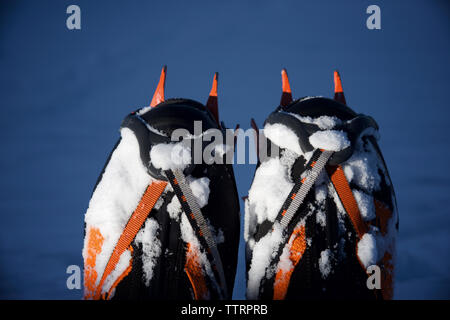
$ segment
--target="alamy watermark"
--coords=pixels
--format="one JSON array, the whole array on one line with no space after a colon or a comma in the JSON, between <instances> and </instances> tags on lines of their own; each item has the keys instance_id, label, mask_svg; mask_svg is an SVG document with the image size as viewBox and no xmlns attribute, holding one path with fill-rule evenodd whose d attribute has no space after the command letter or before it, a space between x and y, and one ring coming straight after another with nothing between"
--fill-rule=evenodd
<instances>
[{"instance_id":1,"label":"alamy watermark","mask_svg":"<svg viewBox=\"0 0 450 320\"><path fill-rule=\"evenodd\" d=\"M381 28L381 10L379 6L377 5L371 5L367 7L366 12L366 13L371 15L366 19L366 27L370 30L380 30Z\"/></svg>"},{"instance_id":2,"label":"alamy watermark","mask_svg":"<svg viewBox=\"0 0 450 320\"><path fill-rule=\"evenodd\" d=\"M70 15L66 18L66 25L67 29L72 30L80 30L81 28L81 10L79 6L77 5L69 5L66 10L66 13Z\"/></svg>"},{"instance_id":3,"label":"alamy watermark","mask_svg":"<svg viewBox=\"0 0 450 320\"><path fill-rule=\"evenodd\" d=\"M66 18L66 25L67 29L72 30L81 30L81 8L77 5L69 5L66 10L66 13L70 15ZM366 21L366 27L370 30L381 30L381 8L377 5L369 5L366 10L366 13L370 15Z\"/></svg>"},{"instance_id":4,"label":"alamy watermark","mask_svg":"<svg viewBox=\"0 0 450 320\"><path fill-rule=\"evenodd\" d=\"M252 127L246 130L240 129L227 129L223 130L214 128L203 131L202 125L202 121L194 121L194 130L193 134L186 129L180 128L173 130L170 139L174 146L170 154L170 159L167 160L178 165L183 164L251 164L255 164L259 161L263 162L272 157L279 157L281 149L264 135L264 130L254 130Z\"/></svg>"},{"instance_id":5,"label":"alamy watermark","mask_svg":"<svg viewBox=\"0 0 450 320\"><path fill-rule=\"evenodd\" d=\"M77 290L81 289L81 268L77 265L69 265L66 269L66 274L70 274L69 275L66 280L66 285L67 289L72 290L77 289Z\"/></svg>"}]
</instances>

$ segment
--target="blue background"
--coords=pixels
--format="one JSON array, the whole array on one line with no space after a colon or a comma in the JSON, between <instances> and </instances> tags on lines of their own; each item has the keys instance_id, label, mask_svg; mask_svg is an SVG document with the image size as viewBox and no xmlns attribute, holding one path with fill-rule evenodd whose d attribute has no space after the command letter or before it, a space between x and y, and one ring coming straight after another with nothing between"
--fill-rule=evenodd
<instances>
[{"instance_id":1,"label":"blue background","mask_svg":"<svg viewBox=\"0 0 450 320\"><path fill-rule=\"evenodd\" d=\"M283 66L288 69L294 97L309 95L333 96L332 72L336 68L340 70L348 104L357 111L372 115L379 123L381 130L381 144L396 189L401 220L398 245L397 298L450 298L449 232L450 228L449 111L448 97L450 84L449 50L450 46L449 5L447 1L280 1L179 1L74 1L2 1L0 5L0 125L1 145L0 168L0 298L23 299L80 299L82 291L66 289L67 265L82 265L83 218L92 189L106 159L118 136L118 128L123 117L136 108L149 104L163 64L168 64L166 96L191 98L205 102L209 91L214 70L220 72L219 97L221 119L231 128L237 123L248 129L251 116L261 125L265 117L280 103L280 71ZM254 165L234 165L240 196L246 195L253 175ZM66 28L66 7L74 3L81 7L81 31L71 31ZM372 3L381 7L381 30L368 30L366 9ZM234 297L243 299L245 290L243 253L241 249Z\"/></svg>"}]
</instances>

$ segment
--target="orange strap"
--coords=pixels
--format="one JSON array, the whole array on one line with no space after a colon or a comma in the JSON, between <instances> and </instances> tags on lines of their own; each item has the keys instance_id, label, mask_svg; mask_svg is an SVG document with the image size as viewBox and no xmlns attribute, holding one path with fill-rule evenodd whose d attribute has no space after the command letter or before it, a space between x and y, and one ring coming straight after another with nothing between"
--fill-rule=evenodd
<instances>
[{"instance_id":1,"label":"orange strap","mask_svg":"<svg viewBox=\"0 0 450 320\"><path fill-rule=\"evenodd\" d=\"M344 207L350 218L356 232L360 240L364 234L368 231L368 226L363 220L361 216L359 208L350 187L348 182L344 174L342 167L340 166L327 166L327 171L333 184L340 199Z\"/></svg>"},{"instance_id":2,"label":"orange strap","mask_svg":"<svg viewBox=\"0 0 450 320\"><path fill-rule=\"evenodd\" d=\"M102 277L94 295L94 299L100 299L103 285L105 280L115 268L123 252L129 248L136 235L145 221L148 215L163 192L167 184L165 181L157 181L148 186L137 207L131 216L112 253L104 271Z\"/></svg>"},{"instance_id":3,"label":"orange strap","mask_svg":"<svg viewBox=\"0 0 450 320\"><path fill-rule=\"evenodd\" d=\"M368 230L368 225L362 218L357 204L341 166L336 166L334 167L328 166L327 170L331 178L333 184L344 207L347 212L360 239ZM392 299L393 293L393 270L392 257L389 252L386 252L381 261L382 273L382 295L384 299ZM385 235L387 231L388 222L392 215L392 211L382 202L375 199L374 200L376 215L376 223L383 235ZM364 269L365 269L360 260L359 262Z\"/></svg>"},{"instance_id":4,"label":"orange strap","mask_svg":"<svg viewBox=\"0 0 450 320\"><path fill-rule=\"evenodd\" d=\"M86 237L88 238L87 243L87 254L86 258L84 262L84 275L85 299L93 299L95 292L95 287L98 275L95 269L97 256L101 253L101 249L104 241L104 238L100 232L98 228L91 227L87 229Z\"/></svg>"},{"instance_id":5,"label":"orange strap","mask_svg":"<svg viewBox=\"0 0 450 320\"><path fill-rule=\"evenodd\" d=\"M108 292L107 300L108 298L109 300L111 296L113 291L117 286L129 273L132 269L133 258L131 258L129 264L129 266L124 271L116 280ZM129 249L131 253L132 256L133 254L133 247L130 245Z\"/></svg>"},{"instance_id":6,"label":"orange strap","mask_svg":"<svg viewBox=\"0 0 450 320\"><path fill-rule=\"evenodd\" d=\"M290 245L290 259L292 263L292 268L288 270L279 269L275 277L273 299L276 300L283 300L286 295L290 281L291 276L296 266L300 260L306 248L305 230L305 226L301 224L301 226L295 229L291 236L289 240L288 245Z\"/></svg>"},{"instance_id":7,"label":"orange strap","mask_svg":"<svg viewBox=\"0 0 450 320\"><path fill-rule=\"evenodd\" d=\"M202 300L208 298L208 291L203 271L201 266L200 259L198 252L195 252L191 243L188 243L187 246L186 256L185 271L188 277L192 287L194 294L195 300Z\"/></svg>"}]
</instances>

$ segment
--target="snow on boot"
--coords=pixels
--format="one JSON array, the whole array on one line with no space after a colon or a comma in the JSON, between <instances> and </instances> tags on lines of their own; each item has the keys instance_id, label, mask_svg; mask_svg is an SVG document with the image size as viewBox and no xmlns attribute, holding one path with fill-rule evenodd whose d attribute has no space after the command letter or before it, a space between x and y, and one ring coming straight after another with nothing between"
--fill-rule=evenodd
<instances>
[{"instance_id":1,"label":"snow on boot","mask_svg":"<svg viewBox=\"0 0 450 320\"><path fill-rule=\"evenodd\" d=\"M270 154L258 164L252 185L245 203L245 231L247 266L247 299L314 299L329 298L392 299L395 250L395 240L398 229L398 216L394 191L387 169L378 145L378 125L371 117L356 113L346 105L339 74L335 71L335 100L319 97L306 97L293 101L287 74L282 70L283 93L280 105L264 122L264 138Z\"/></svg>"},{"instance_id":2,"label":"snow on boot","mask_svg":"<svg viewBox=\"0 0 450 320\"><path fill-rule=\"evenodd\" d=\"M157 88L150 105L133 112L124 119L120 129L121 137L112 152L99 178L93 193L85 216L84 265L85 299L230 299L234 283L239 237L239 204L232 166L214 163L208 164L201 159L194 164L194 140L199 139L200 152L205 148L201 138L209 128L224 133L224 124L219 124L217 105L217 73L214 77L213 86L206 106L196 101L185 99L164 99L166 70L164 66ZM172 141L171 136L177 129L182 131L181 140ZM193 121L201 121L202 131L197 135Z\"/></svg>"}]
</instances>

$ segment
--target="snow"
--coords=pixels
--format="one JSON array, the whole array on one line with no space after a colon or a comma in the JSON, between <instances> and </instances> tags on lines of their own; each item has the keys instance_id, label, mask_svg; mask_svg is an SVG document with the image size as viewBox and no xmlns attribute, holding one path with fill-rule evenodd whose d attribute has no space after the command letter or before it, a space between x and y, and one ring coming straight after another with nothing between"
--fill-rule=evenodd
<instances>
[{"instance_id":1,"label":"snow","mask_svg":"<svg viewBox=\"0 0 450 320\"><path fill-rule=\"evenodd\" d=\"M280 260L277 266L277 272L281 270L281 271L286 272L291 271L294 266L291 259L291 249L294 238L295 237L290 237L289 241L288 242L284 247L280 256ZM301 219L303 220L299 222L294 229L299 230L300 228L305 226L304 219ZM312 244L310 242L306 241L308 245Z\"/></svg>"},{"instance_id":2,"label":"snow","mask_svg":"<svg viewBox=\"0 0 450 320\"><path fill-rule=\"evenodd\" d=\"M153 108L150 106L145 106L147 107L143 107L137 111L138 116L139 115L142 115L146 113Z\"/></svg>"},{"instance_id":3,"label":"snow","mask_svg":"<svg viewBox=\"0 0 450 320\"><path fill-rule=\"evenodd\" d=\"M315 118L314 118L307 116L301 116L297 114L291 113L287 113L290 115L305 123L313 124L317 125L320 129L325 130L327 130L332 129L338 125L342 124L341 120L334 116L322 116Z\"/></svg>"},{"instance_id":4,"label":"snow","mask_svg":"<svg viewBox=\"0 0 450 320\"><path fill-rule=\"evenodd\" d=\"M354 153L343 165L344 173L348 181L357 185L361 190L353 189L353 194L358 205L363 220L368 221L373 220L376 216L375 212L374 199L371 193L380 189L381 178L380 173L386 176L386 171L377 155L371 143L364 144L362 139L360 138L357 143ZM383 236L378 228L371 226L368 233L366 233L358 243L358 257L365 267L379 263L387 251L391 254L395 264L395 251L394 244L396 241L397 232L395 228L395 221L397 221L397 210L395 209L392 216L388 222L387 234ZM363 135L370 134L376 137L378 132L370 130Z\"/></svg>"},{"instance_id":5,"label":"snow","mask_svg":"<svg viewBox=\"0 0 450 320\"><path fill-rule=\"evenodd\" d=\"M377 264L378 260L378 255L376 239L374 235L370 232L365 233L358 243L357 247L358 249L357 251L359 259L366 269L370 266Z\"/></svg>"},{"instance_id":6,"label":"snow","mask_svg":"<svg viewBox=\"0 0 450 320\"><path fill-rule=\"evenodd\" d=\"M107 293L108 293L115 282L125 271L130 265L131 263L131 258L132 258L130 250L125 250L123 254L121 255L119 260L115 268L114 269L107 278L106 278L102 288L102 294ZM115 290L112 291L110 298L112 298L113 297Z\"/></svg>"},{"instance_id":7,"label":"snow","mask_svg":"<svg viewBox=\"0 0 450 320\"><path fill-rule=\"evenodd\" d=\"M142 259L144 276L145 285L149 287L150 282L153 277L153 271L156 264L157 260L161 254L161 242L157 237L159 230L159 226L157 222L154 218L148 218L144 226L138 233L136 236L135 241L136 244L141 244L143 253Z\"/></svg>"},{"instance_id":8,"label":"snow","mask_svg":"<svg viewBox=\"0 0 450 320\"><path fill-rule=\"evenodd\" d=\"M178 143L164 143L158 144L152 147L150 151L150 161L155 168L164 170L173 169L184 169L187 165L191 163L191 150L184 143L180 142Z\"/></svg>"},{"instance_id":9,"label":"snow","mask_svg":"<svg viewBox=\"0 0 450 320\"><path fill-rule=\"evenodd\" d=\"M133 132L127 128L121 129L122 140L114 152L98 186L91 199L85 220L88 226L98 227L105 239L102 250L98 257L95 269L98 275L97 282L98 282L113 250L129 218L136 207L148 184L155 180L148 175L146 168L143 165L139 153L139 144ZM153 275L153 270L157 259L161 253L161 245L156 236L159 226L153 218L149 218L137 235L135 241L143 245L143 254L142 258L145 284L148 286ZM188 151L179 144L159 144L153 147L150 155L155 167L164 169L181 167L173 161L172 155ZM200 207L204 207L208 202L210 181L207 177L195 178L189 175L186 179ZM128 250L121 255L118 265L105 281L103 289L106 292L129 265L131 256ZM179 220L181 206L178 200L175 196L167 207L170 217ZM214 230L217 239L223 241L223 234ZM162 198L159 198L159 206L162 202ZM184 235L186 236L190 231L185 231Z\"/></svg>"},{"instance_id":10,"label":"snow","mask_svg":"<svg viewBox=\"0 0 450 320\"><path fill-rule=\"evenodd\" d=\"M162 205L164 202L164 197L159 197L154 206L154 209L158 210ZM169 189L169 185L167 188L166 186L166 189L164 193Z\"/></svg>"},{"instance_id":11,"label":"snow","mask_svg":"<svg viewBox=\"0 0 450 320\"><path fill-rule=\"evenodd\" d=\"M142 163L139 153L139 144L133 132L127 128L122 128L121 131L122 140L113 153L100 182L92 196L85 217L86 226L98 228L104 239L103 247L101 252L97 257L95 269L98 275L97 280L97 284L99 282L110 256L123 230L131 215L134 211L147 187L154 179L149 176L146 169ZM129 261L124 260L127 255L126 250L120 258L121 263L117 267L117 269L124 269ZM87 256L87 237L85 240L83 254L85 260ZM115 280L112 276L120 276L119 271L112 273L109 282L112 284Z\"/></svg>"},{"instance_id":12,"label":"snow","mask_svg":"<svg viewBox=\"0 0 450 320\"><path fill-rule=\"evenodd\" d=\"M342 166L346 177L349 183L354 183L360 187L368 192L379 190L380 186L381 178L377 171L380 167L380 162L374 152L367 152L357 148L354 153Z\"/></svg>"},{"instance_id":13,"label":"snow","mask_svg":"<svg viewBox=\"0 0 450 320\"><path fill-rule=\"evenodd\" d=\"M189 185L191 189L193 194L195 197L200 208L201 208L207 205L210 192L209 185L210 181L208 177L195 178L190 175L186 176L186 181ZM179 216L182 209L179 200L174 194L171 200L167 206L167 210L171 218L179 222Z\"/></svg>"},{"instance_id":14,"label":"snow","mask_svg":"<svg viewBox=\"0 0 450 320\"><path fill-rule=\"evenodd\" d=\"M318 210L316 213L316 223L321 226L324 227L326 226L326 215L325 211L321 210Z\"/></svg>"},{"instance_id":15,"label":"snow","mask_svg":"<svg viewBox=\"0 0 450 320\"><path fill-rule=\"evenodd\" d=\"M210 181L208 177L194 178L192 176L188 176L186 179L192 191L192 193L196 198L198 204L200 208L204 207L208 202L208 200L210 192L209 185Z\"/></svg>"},{"instance_id":16,"label":"snow","mask_svg":"<svg viewBox=\"0 0 450 320\"><path fill-rule=\"evenodd\" d=\"M375 218L376 217L375 210L374 200L373 196L370 195L364 192L357 190L353 190L353 194L356 201L362 217L364 221L369 221Z\"/></svg>"},{"instance_id":17,"label":"snow","mask_svg":"<svg viewBox=\"0 0 450 320\"><path fill-rule=\"evenodd\" d=\"M195 235L194 231L185 214L182 214L181 217L180 230L181 228L181 236L184 242L189 243L190 243L198 248L200 248L200 244L196 236Z\"/></svg>"},{"instance_id":18,"label":"snow","mask_svg":"<svg viewBox=\"0 0 450 320\"><path fill-rule=\"evenodd\" d=\"M179 221L179 219L182 208L177 196L174 194L171 201L167 206L167 211L169 214L170 218L176 220L174 221Z\"/></svg>"},{"instance_id":19,"label":"snow","mask_svg":"<svg viewBox=\"0 0 450 320\"><path fill-rule=\"evenodd\" d=\"M261 280L265 277L270 277L274 271L268 268L273 257L274 248L277 248L281 239L277 233L269 233L257 242L252 237L255 231L255 225L260 224L266 220L274 221L282 205L293 186L291 179L291 169L296 160L300 155L306 158L310 158L309 154L298 153L298 139L294 132L283 125L272 124L265 127L265 132L267 137L283 148L279 158L273 158L261 163L256 173L245 204L245 232L244 237L250 250L253 250L248 278L247 297L253 299L257 297ZM386 172L372 145L361 138L367 135L378 136L377 132L372 129L364 132L355 143L353 155L345 162L341 164L348 181L357 185L360 189L352 189L363 219L368 222L375 218L375 207L372 192L379 190L381 181L380 172L385 176ZM306 218L315 213L315 222L322 227L326 227L327 218L325 210L325 200L329 196L335 201L337 208L339 228L341 239L334 249L341 254L346 237L353 235L345 229L345 221L347 214L326 172L322 171L316 180L313 192L315 192L315 204L308 203ZM392 253L395 262L394 245L396 234L395 225L396 217L395 213L388 223L388 231L385 236L375 227L371 227L369 231L358 243L358 257L366 267L380 262L386 252ZM302 117L297 117L300 121L317 124L322 130L317 131L310 136L309 140L313 147L334 151L339 151L351 146L345 131L331 129L343 122L339 119L331 117L308 118ZM318 266L324 280L331 274L335 253L329 248L322 251L318 260ZM289 243L283 249L277 270L288 270L293 266L289 258Z\"/></svg>"},{"instance_id":20,"label":"snow","mask_svg":"<svg viewBox=\"0 0 450 320\"><path fill-rule=\"evenodd\" d=\"M275 223L272 231L267 234L256 243L253 248L253 253L249 271L248 273L247 294L247 298L252 300L257 298L261 281L264 276L268 276L276 270L267 270L271 261L276 255L278 247L282 241L282 230L279 223Z\"/></svg>"},{"instance_id":21,"label":"snow","mask_svg":"<svg viewBox=\"0 0 450 320\"><path fill-rule=\"evenodd\" d=\"M150 131L161 136L168 137L166 136L168 135L163 132L157 129L150 125L146 122L145 124L149 131Z\"/></svg>"},{"instance_id":22,"label":"snow","mask_svg":"<svg viewBox=\"0 0 450 320\"><path fill-rule=\"evenodd\" d=\"M279 158L270 158L270 159L262 163L257 171L256 171L253 183L248 195L249 207L249 215L255 215L257 223L261 223L266 219L274 221L283 203L294 185L290 180L288 173L288 168L284 166Z\"/></svg>"},{"instance_id":23,"label":"snow","mask_svg":"<svg viewBox=\"0 0 450 320\"><path fill-rule=\"evenodd\" d=\"M326 199L328 194L328 190L326 185L324 184L319 184L320 179L318 178L317 184L314 190L315 192L315 197L316 201L318 204L322 204Z\"/></svg>"},{"instance_id":24,"label":"snow","mask_svg":"<svg viewBox=\"0 0 450 320\"><path fill-rule=\"evenodd\" d=\"M291 253L290 249L291 247L289 243L283 248L282 254L280 256L280 260L277 267L277 272L280 271L287 272L293 269L294 266L291 259L290 260Z\"/></svg>"},{"instance_id":25,"label":"snow","mask_svg":"<svg viewBox=\"0 0 450 320\"><path fill-rule=\"evenodd\" d=\"M244 239L247 244L250 248L253 248L254 241L252 237L251 236L255 230L253 229L256 225L257 216L253 213L250 211L250 207L248 197L247 197L244 202L244 213L245 211L244 218Z\"/></svg>"},{"instance_id":26,"label":"snow","mask_svg":"<svg viewBox=\"0 0 450 320\"><path fill-rule=\"evenodd\" d=\"M306 96L304 97L303 97L299 100L303 101L315 98L321 98L324 96Z\"/></svg>"},{"instance_id":27,"label":"snow","mask_svg":"<svg viewBox=\"0 0 450 320\"><path fill-rule=\"evenodd\" d=\"M320 257L318 262L319 268L320 271L323 279L326 279L328 276L332 271L331 262L333 258L333 254L330 249L326 249L326 250L321 251Z\"/></svg>"},{"instance_id":28,"label":"snow","mask_svg":"<svg viewBox=\"0 0 450 320\"><path fill-rule=\"evenodd\" d=\"M280 147L289 149L293 151L299 155L303 153L300 145L298 136L291 129L284 125L279 123L273 124L266 124L264 127L264 134L267 138Z\"/></svg>"},{"instance_id":29,"label":"snow","mask_svg":"<svg viewBox=\"0 0 450 320\"><path fill-rule=\"evenodd\" d=\"M348 139L347 135L344 131L340 130L327 130L323 131L318 131L314 133L309 137L309 141L312 146L316 149L324 149L330 151L340 151L350 146L350 142Z\"/></svg>"}]
</instances>

